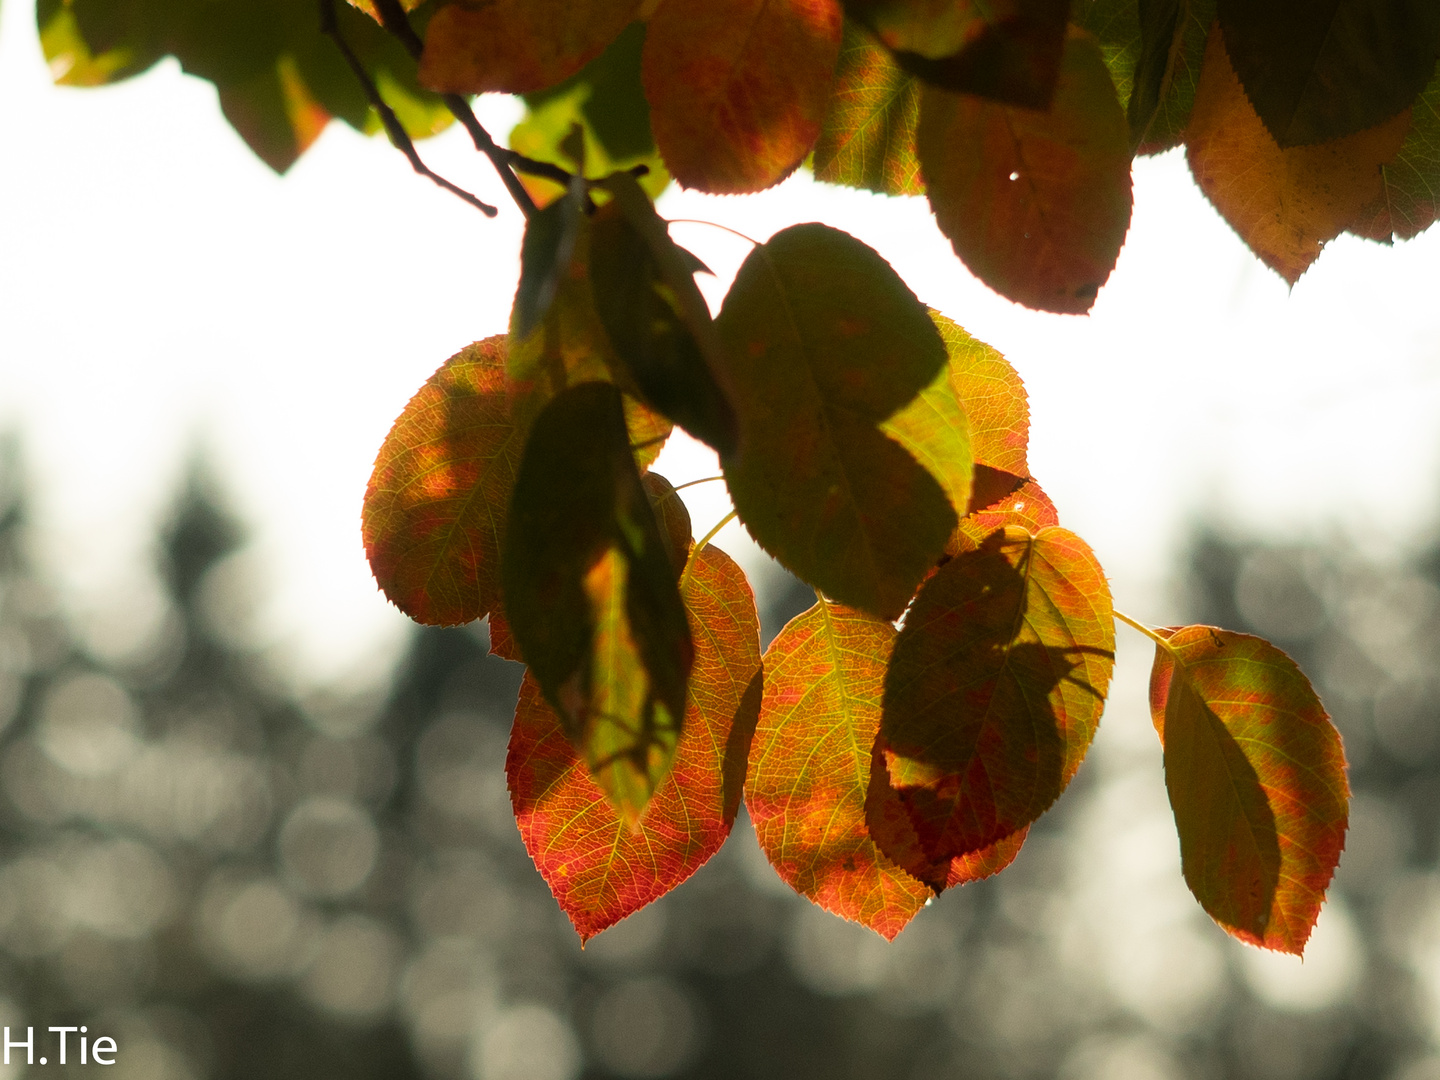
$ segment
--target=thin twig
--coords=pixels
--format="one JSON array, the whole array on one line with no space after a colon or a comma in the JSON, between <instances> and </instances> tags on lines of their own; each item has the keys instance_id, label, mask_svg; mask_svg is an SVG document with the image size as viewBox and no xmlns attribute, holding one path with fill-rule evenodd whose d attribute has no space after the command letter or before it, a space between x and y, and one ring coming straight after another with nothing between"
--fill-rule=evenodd
<instances>
[{"instance_id":1,"label":"thin twig","mask_svg":"<svg viewBox=\"0 0 1440 1080\"><path fill-rule=\"evenodd\" d=\"M340 31L335 12L335 0L320 0L321 31L332 39L363 88L369 102L378 114L392 144L406 156L415 172L432 180L435 184L468 202L489 217L496 217L498 209L436 173L424 164L408 134L390 106L385 102L375 83Z\"/></svg>"},{"instance_id":2,"label":"thin twig","mask_svg":"<svg viewBox=\"0 0 1440 1080\"><path fill-rule=\"evenodd\" d=\"M1112 609L1114 617L1150 639L1158 646L1173 654L1175 649L1168 641L1148 626L1117 610Z\"/></svg>"}]
</instances>

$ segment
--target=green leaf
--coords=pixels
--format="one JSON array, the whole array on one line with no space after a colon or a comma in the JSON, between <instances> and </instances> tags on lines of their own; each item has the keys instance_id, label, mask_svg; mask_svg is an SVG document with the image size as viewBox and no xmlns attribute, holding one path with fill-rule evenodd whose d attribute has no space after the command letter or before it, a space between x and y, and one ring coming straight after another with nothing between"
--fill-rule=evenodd
<instances>
[{"instance_id":1,"label":"green leaf","mask_svg":"<svg viewBox=\"0 0 1440 1080\"><path fill-rule=\"evenodd\" d=\"M669 771L681 729L694 650L673 566L631 455L619 390L606 383L586 383L559 393L536 418L518 470L502 551L502 575L506 617L515 643L598 784L624 818L637 822L654 790Z\"/></svg>"},{"instance_id":2,"label":"green leaf","mask_svg":"<svg viewBox=\"0 0 1440 1080\"><path fill-rule=\"evenodd\" d=\"M922 103L917 147L936 220L959 256L976 276L1004 297L1039 310L1078 314L1088 311L1114 266L1129 226L1132 197L1126 122L1097 46L1078 30L1068 39L1053 107L1046 113L1016 108L927 86Z\"/></svg>"},{"instance_id":3,"label":"green leaf","mask_svg":"<svg viewBox=\"0 0 1440 1080\"><path fill-rule=\"evenodd\" d=\"M549 309L567 272L579 229L586 193L583 180L577 178L566 195L540 211L527 221L520 256L521 269L513 313L514 331L521 339L530 334Z\"/></svg>"},{"instance_id":4,"label":"green leaf","mask_svg":"<svg viewBox=\"0 0 1440 1080\"><path fill-rule=\"evenodd\" d=\"M847 20L829 106L814 151L813 165L816 179L891 195L923 195L924 187L915 150L915 134L919 116L920 84L894 62L889 53L853 22Z\"/></svg>"},{"instance_id":5,"label":"green leaf","mask_svg":"<svg viewBox=\"0 0 1440 1080\"><path fill-rule=\"evenodd\" d=\"M955 392L950 370L947 366L909 403L880 424L880 430L897 442L939 482L957 516L965 514L971 501L974 470L968 420Z\"/></svg>"},{"instance_id":6,"label":"green leaf","mask_svg":"<svg viewBox=\"0 0 1440 1080\"><path fill-rule=\"evenodd\" d=\"M924 307L877 252L847 234L817 223L785 228L751 253L740 269L716 323L724 340L741 432L739 451L721 460L736 510L759 544L802 578L835 600L885 618L897 618L940 553L957 519L942 486L900 445L878 429L944 371L945 349Z\"/></svg>"},{"instance_id":7,"label":"green leaf","mask_svg":"<svg viewBox=\"0 0 1440 1080\"><path fill-rule=\"evenodd\" d=\"M1029 423L1028 399L1024 385L1017 371L999 351L972 336L952 320L932 310L931 317L939 332L947 353L949 378L954 393L965 413L975 464L1023 477L1028 475L1027 454Z\"/></svg>"},{"instance_id":8,"label":"green leaf","mask_svg":"<svg viewBox=\"0 0 1440 1080\"><path fill-rule=\"evenodd\" d=\"M1103 571L1080 537L1055 526L1034 534L1012 526L993 533L979 549L960 553L928 579L908 612L888 668L879 738L890 784L906 808L921 848L933 863L985 849L1028 826L1056 800L1077 771L1098 726L1113 665L1114 629L1109 590Z\"/></svg>"},{"instance_id":9,"label":"green leaf","mask_svg":"<svg viewBox=\"0 0 1440 1080\"><path fill-rule=\"evenodd\" d=\"M704 300L693 281L693 264L670 238L666 226L633 178L621 173L605 183L615 198L593 218L591 233L591 282L597 311L618 357L647 403L722 454L734 452L738 424L729 398L716 381L726 368L722 346Z\"/></svg>"},{"instance_id":10,"label":"green leaf","mask_svg":"<svg viewBox=\"0 0 1440 1080\"><path fill-rule=\"evenodd\" d=\"M1440 216L1440 67L1413 107L1411 127L1396 156L1381 167L1382 189L1378 197L1363 210L1349 230L1358 235L1382 242L1410 239L1426 229Z\"/></svg>"},{"instance_id":11,"label":"green leaf","mask_svg":"<svg viewBox=\"0 0 1440 1080\"><path fill-rule=\"evenodd\" d=\"M1270 134L1282 148L1326 142L1376 126L1409 106L1433 75L1440 46L1440 5L1426 0L1218 0L1218 15L1227 53L1247 95Z\"/></svg>"},{"instance_id":12,"label":"green leaf","mask_svg":"<svg viewBox=\"0 0 1440 1080\"><path fill-rule=\"evenodd\" d=\"M1152 716L1163 741L1166 783L1180 838L1182 870L1188 886L1210 916L1237 938L1266 948L1301 954L1313 927L1344 844L1349 795L1342 741L1307 679L1287 655L1263 639L1202 626L1160 630L1150 689Z\"/></svg>"}]
</instances>

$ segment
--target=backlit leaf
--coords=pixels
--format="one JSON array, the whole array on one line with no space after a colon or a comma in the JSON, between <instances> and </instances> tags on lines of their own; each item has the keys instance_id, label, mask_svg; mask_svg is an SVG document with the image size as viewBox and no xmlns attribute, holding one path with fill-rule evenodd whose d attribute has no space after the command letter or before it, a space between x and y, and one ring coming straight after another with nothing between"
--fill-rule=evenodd
<instances>
[{"instance_id":1,"label":"backlit leaf","mask_svg":"<svg viewBox=\"0 0 1440 1080\"><path fill-rule=\"evenodd\" d=\"M889 53L856 25L846 21L830 102L814 150L814 173L818 180L894 195L920 195L925 191L914 146L920 106L920 84L894 62Z\"/></svg>"},{"instance_id":2,"label":"backlit leaf","mask_svg":"<svg viewBox=\"0 0 1440 1080\"><path fill-rule=\"evenodd\" d=\"M1267 948L1301 954L1313 927L1343 847L1347 825L1349 792L1341 739L1306 678L1287 655L1261 638L1200 626L1159 631L1169 647L1157 647L1150 692L1153 719L1163 741L1166 782L1180 838L1182 868L1186 882L1207 913L1238 939Z\"/></svg>"},{"instance_id":3,"label":"backlit leaf","mask_svg":"<svg viewBox=\"0 0 1440 1080\"><path fill-rule=\"evenodd\" d=\"M1086 313L1113 268L1129 224L1131 208L1130 154L1125 120L1097 46L1077 30L1067 41L1053 104L1048 113L1016 108L927 86L922 102L918 149L928 194L939 225L971 272L1004 297L1037 309L1065 313Z\"/></svg>"},{"instance_id":4,"label":"backlit leaf","mask_svg":"<svg viewBox=\"0 0 1440 1080\"><path fill-rule=\"evenodd\" d=\"M1381 124L1407 108L1433 75L1440 46L1440 6L1432 0L1218 0L1218 15L1227 53L1247 97L1272 137L1282 148L1314 144L1345 137Z\"/></svg>"},{"instance_id":5,"label":"backlit leaf","mask_svg":"<svg viewBox=\"0 0 1440 1080\"><path fill-rule=\"evenodd\" d=\"M848 14L873 30L883 43L894 51L901 66L936 86L1036 109L1048 109L1055 87L1070 4L1065 0L845 0Z\"/></svg>"},{"instance_id":6,"label":"backlit leaf","mask_svg":"<svg viewBox=\"0 0 1440 1080\"><path fill-rule=\"evenodd\" d=\"M1440 71L1413 105L1411 127L1399 151L1390 162L1381 166L1381 191L1375 200L1364 208L1349 230L1361 236L1383 242L1413 238L1440 218Z\"/></svg>"},{"instance_id":7,"label":"backlit leaf","mask_svg":"<svg viewBox=\"0 0 1440 1080\"><path fill-rule=\"evenodd\" d=\"M408 403L380 449L364 500L361 529L372 571L387 597L414 620L425 624L454 625L480 618L494 610L500 599L499 546L521 449L510 422L504 379L506 339L499 335L474 344L447 360Z\"/></svg>"},{"instance_id":8,"label":"backlit leaf","mask_svg":"<svg viewBox=\"0 0 1440 1080\"><path fill-rule=\"evenodd\" d=\"M695 649L684 727L671 773L660 782L636 831L615 811L575 753L533 677L527 676L520 693L506 767L516 820L528 852L584 941L669 891L692 874L725 842L737 811L761 696L758 619L751 590L738 566L712 545L699 552L685 594Z\"/></svg>"},{"instance_id":9,"label":"backlit leaf","mask_svg":"<svg viewBox=\"0 0 1440 1080\"><path fill-rule=\"evenodd\" d=\"M946 368L908 404L881 423L880 430L898 443L939 482L957 516L965 513L971 501L974 469L968 421L954 388L950 371Z\"/></svg>"},{"instance_id":10,"label":"backlit leaf","mask_svg":"<svg viewBox=\"0 0 1440 1080\"><path fill-rule=\"evenodd\" d=\"M783 881L830 912L863 924L891 940L931 896L931 890L885 857L868 835L865 816L871 750L880 722L880 704L886 662L896 636L891 624L823 600L781 629L764 656L765 684L758 726L751 748L744 798L761 847Z\"/></svg>"},{"instance_id":11,"label":"backlit leaf","mask_svg":"<svg viewBox=\"0 0 1440 1080\"><path fill-rule=\"evenodd\" d=\"M946 553L952 556L964 550L978 549L995 530L1009 526L1018 527L1032 534L1038 534L1042 529L1059 524L1058 514L1051 500L1033 479L1026 479L989 505L974 510L962 517Z\"/></svg>"},{"instance_id":12,"label":"backlit leaf","mask_svg":"<svg viewBox=\"0 0 1440 1080\"><path fill-rule=\"evenodd\" d=\"M887 618L897 618L940 553L957 517L939 483L898 444L877 429L944 371L945 349L923 306L879 254L847 234L817 223L786 228L754 250L742 265L716 322L726 349L741 428L740 451L721 460L738 515L762 547L802 578L835 600Z\"/></svg>"},{"instance_id":13,"label":"backlit leaf","mask_svg":"<svg viewBox=\"0 0 1440 1080\"><path fill-rule=\"evenodd\" d=\"M482 4L452 3L438 10L429 23L420 70L420 82L436 91L465 94L491 92L522 93L547 89L576 73L614 41L639 10L639 0L491 0Z\"/></svg>"},{"instance_id":14,"label":"backlit leaf","mask_svg":"<svg viewBox=\"0 0 1440 1080\"><path fill-rule=\"evenodd\" d=\"M933 862L982 850L1029 825L1055 801L1074 775L1096 731L1113 665L1114 631L1108 586L1102 569L1084 542L1066 530L1052 526L1033 534L1011 526L993 534L978 550L963 552L940 568L922 587L900 632L886 678L881 740L890 783L908 811L922 849Z\"/></svg>"},{"instance_id":15,"label":"backlit leaf","mask_svg":"<svg viewBox=\"0 0 1440 1080\"><path fill-rule=\"evenodd\" d=\"M662 536L666 542L666 549L677 579L683 570L693 543L692 523L686 504L667 479L655 472L646 472L642 477L642 483Z\"/></svg>"},{"instance_id":16,"label":"backlit leaf","mask_svg":"<svg viewBox=\"0 0 1440 1080\"><path fill-rule=\"evenodd\" d=\"M744 193L768 188L790 174L808 154L819 133L840 45L842 18L838 0L665 0L650 20L642 73L655 137L670 172L683 186L718 193Z\"/></svg>"},{"instance_id":17,"label":"backlit leaf","mask_svg":"<svg viewBox=\"0 0 1440 1080\"><path fill-rule=\"evenodd\" d=\"M967 418L974 463L1022 477L1028 474L1026 453L1029 429L1028 399L1023 382L1018 373L999 351L973 337L955 322L933 310L931 316L946 348L950 382Z\"/></svg>"},{"instance_id":18,"label":"backlit leaf","mask_svg":"<svg viewBox=\"0 0 1440 1080\"><path fill-rule=\"evenodd\" d=\"M1221 34L1213 29L1186 139L1190 167L1200 188L1250 248L1267 265L1293 284L1319 255L1323 245L1356 220L1383 192L1380 166L1396 158L1411 123L1409 110L1376 127L1318 145L1280 148L1257 115L1229 61Z\"/></svg>"},{"instance_id":19,"label":"backlit leaf","mask_svg":"<svg viewBox=\"0 0 1440 1080\"><path fill-rule=\"evenodd\" d=\"M300 74L292 56L281 56L274 67L243 80L218 85L219 104L226 118L256 154L276 172L284 173L319 136L331 117L314 99Z\"/></svg>"},{"instance_id":20,"label":"backlit leaf","mask_svg":"<svg viewBox=\"0 0 1440 1080\"><path fill-rule=\"evenodd\" d=\"M585 194L583 182L577 179L572 181L569 193L538 212L527 221L520 256L521 268L513 315L515 332L520 339L528 336L548 310L568 269L579 229Z\"/></svg>"},{"instance_id":21,"label":"backlit leaf","mask_svg":"<svg viewBox=\"0 0 1440 1080\"><path fill-rule=\"evenodd\" d=\"M658 784L668 772L680 732L693 649L672 564L631 455L619 391L608 383L585 383L562 392L549 402L531 428L517 475L502 550L502 577L506 617L513 640L599 785L626 821L637 821Z\"/></svg>"}]
</instances>

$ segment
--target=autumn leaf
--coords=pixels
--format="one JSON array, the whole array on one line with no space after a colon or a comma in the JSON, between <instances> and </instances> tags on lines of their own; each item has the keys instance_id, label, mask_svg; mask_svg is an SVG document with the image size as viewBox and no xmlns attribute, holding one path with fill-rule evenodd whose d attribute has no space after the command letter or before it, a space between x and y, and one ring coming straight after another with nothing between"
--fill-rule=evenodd
<instances>
[{"instance_id":1,"label":"autumn leaf","mask_svg":"<svg viewBox=\"0 0 1440 1080\"><path fill-rule=\"evenodd\" d=\"M990 504L973 510L962 518L945 552L952 557L964 551L977 549L998 529L1014 526L1037 535L1042 529L1059 524L1058 514L1052 502L1036 481L1027 478Z\"/></svg>"},{"instance_id":2,"label":"autumn leaf","mask_svg":"<svg viewBox=\"0 0 1440 1080\"><path fill-rule=\"evenodd\" d=\"M1320 253L1323 246L1353 222L1383 193L1380 166L1396 158L1411 124L1408 110L1379 126L1314 146L1280 147L1255 112L1227 56L1219 30L1212 30L1186 140L1191 170L1204 193L1257 256L1293 285Z\"/></svg>"},{"instance_id":3,"label":"autumn leaf","mask_svg":"<svg viewBox=\"0 0 1440 1080\"><path fill-rule=\"evenodd\" d=\"M636 831L616 812L566 738L560 723L531 675L522 685L505 768L516 818L526 848L583 942L664 894L689 877L718 850L729 833L740 802L746 760L759 709L761 688L758 621L752 592L739 566L711 544L698 553L684 596L695 647L683 732L671 772L660 782Z\"/></svg>"},{"instance_id":4,"label":"autumn leaf","mask_svg":"<svg viewBox=\"0 0 1440 1080\"><path fill-rule=\"evenodd\" d=\"M1074 775L1097 728L1113 666L1114 628L1108 588L1103 571L1082 539L1056 526L1033 534L1011 526L995 533L977 550L960 553L925 582L907 615L887 671L880 737L890 783L908 811L920 845L932 862L979 851L1029 825L1055 801Z\"/></svg>"},{"instance_id":5,"label":"autumn leaf","mask_svg":"<svg viewBox=\"0 0 1440 1080\"><path fill-rule=\"evenodd\" d=\"M1407 108L1433 75L1440 46L1440 7L1431 0L1256 0L1218 0L1218 16L1226 50L1247 98L1275 142L1285 148L1337 140L1380 125Z\"/></svg>"},{"instance_id":6,"label":"autumn leaf","mask_svg":"<svg viewBox=\"0 0 1440 1080\"><path fill-rule=\"evenodd\" d=\"M876 252L847 234L815 223L785 229L754 250L742 265L716 322L726 349L741 431L740 451L721 460L736 510L759 544L799 576L835 600L887 618L897 618L940 553L957 518L939 482L897 443L877 429L944 371L945 349L924 307Z\"/></svg>"},{"instance_id":7,"label":"autumn leaf","mask_svg":"<svg viewBox=\"0 0 1440 1080\"><path fill-rule=\"evenodd\" d=\"M430 625L456 625L486 616L500 601L499 547L521 448L510 421L504 380L506 339L499 335L474 344L447 360L410 401L381 446L366 493L362 513L362 534L371 569L386 596L411 618Z\"/></svg>"},{"instance_id":8,"label":"autumn leaf","mask_svg":"<svg viewBox=\"0 0 1440 1080\"><path fill-rule=\"evenodd\" d=\"M880 424L880 430L898 443L939 482L956 514L965 513L972 499L974 468L968 419L953 386L950 369L945 368L906 405Z\"/></svg>"},{"instance_id":9,"label":"autumn leaf","mask_svg":"<svg viewBox=\"0 0 1440 1080\"><path fill-rule=\"evenodd\" d=\"M439 9L429 23L419 76L423 85L440 92L467 94L491 92L520 93L542 90L572 76L603 51L638 13L640 0L491 0L483 4L453 3Z\"/></svg>"},{"instance_id":10,"label":"autumn leaf","mask_svg":"<svg viewBox=\"0 0 1440 1080\"><path fill-rule=\"evenodd\" d=\"M330 115L315 100L300 74L292 56L280 56L271 68L244 79L217 84L218 99L225 117L256 154L277 173L284 173L319 136L329 121Z\"/></svg>"},{"instance_id":11,"label":"autumn leaf","mask_svg":"<svg viewBox=\"0 0 1440 1080\"><path fill-rule=\"evenodd\" d=\"M925 193L915 147L920 101L920 84L894 62L889 53L855 24L846 21L830 101L814 150L813 169L818 180L893 195L919 195Z\"/></svg>"},{"instance_id":12,"label":"autumn leaf","mask_svg":"<svg viewBox=\"0 0 1440 1080\"><path fill-rule=\"evenodd\" d=\"M655 789L668 772L681 729L693 648L671 560L632 458L618 389L607 383L585 383L561 392L546 406L531 429L516 478L502 550L502 581L508 631L597 782L626 821L638 821Z\"/></svg>"},{"instance_id":13,"label":"autumn leaf","mask_svg":"<svg viewBox=\"0 0 1440 1080\"><path fill-rule=\"evenodd\" d=\"M520 274L513 311L514 332L520 340L530 335L549 309L562 282L566 278L580 227L580 220L586 196L583 181L576 179L566 194L532 216L526 223L520 254Z\"/></svg>"},{"instance_id":14,"label":"autumn leaf","mask_svg":"<svg viewBox=\"0 0 1440 1080\"><path fill-rule=\"evenodd\" d=\"M817 140L841 41L842 16L837 0L665 0L650 19L643 61L643 79L655 138L669 171L683 186L709 192L731 194L764 190L797 169Z\"/></svg>"},{"instance_id":15,"label":"autumn leaf","mask_svg":"<svg viewBox=\"0 0 1440 1080\"><path fill-rule=\"evenodd\" d=\"M1131 208L1130 156L1126 123L1096 44L1077 30L1067 40L1053 103L1049 112L1038 112L927 87L922 101L917 150L936 221L968 268L1000 295L1038 310L1080 314L1088 311L1114 266L1129 224Z\"/></svg>"},{"instance_id":16,"label":"autumn leaf","mask_svg":"<svg viewBox=\"0 0 1440 1080\"><path fill-rule=\"evenodd\" d=\"M1023 477L1029 474L1026 453L1028 444L1029 416L1027 393L1019 374L999 351L973 337L955 322L933 310L931 314L946 350L950 383L967 417L971 447L975 463Z\"/></svg>"},{"instance_id":17,"label":"autumn leaf","mask_svg":"<svg viewBox=\"0 0 1440 1080\"><path fill-rule=\"evenodd\" d=\"M1180 838L1182 870L1189 888L1213 919L1238 939L1270 949L1301 954L1312 930L1343 847L1347 825L1349 792L1341 739L1306 678L1287 655L1261 638L1200 626L1161 630L1150 686L1152 717L1163 742L1166 783Z\"/></svg>"},{"instance_id":18,"label":"autumn leaf","mask_svg":"<svg viewBox=\"0 0 1440 1080\"><path fill-rule=\"evenodd\" d=\"M892 940L931 896L931 890L885 857L868 835L865 816L871 748L880 724L880 704L886 663L896 635L891 624L823 600L781 629L764 656L765 683L760 715L750 753L744 797L760 846L786 884L832 913L862 924Z\"/></svg>"},{"instance_id":19,"label":"autumn leaf","mask_svg":"<svg viewBox=\"0 0 1440 1080\"><path fill-rule=\"evenodd\" d=\"M1381 167L1380 193L1347 228L1355 234L1382 242L1411 239L1429 227L1440 215L1440 70L1414 103L1410 130L1395 157Z\"/></svg>"},{"instance_id":20,"label":"autumn leaf","mask_svg":"<svg viewBox=\"0 0 1440 1080\"><path fill-rule=\"evenodd\" d=\"M845 0L849 15L870 28L894 54L902 67L937 87L980 95L989 99L1037 109L1048 109L1055 88L1070 5L1068 0L911 0Z\"/></svg>"}]
</instances>

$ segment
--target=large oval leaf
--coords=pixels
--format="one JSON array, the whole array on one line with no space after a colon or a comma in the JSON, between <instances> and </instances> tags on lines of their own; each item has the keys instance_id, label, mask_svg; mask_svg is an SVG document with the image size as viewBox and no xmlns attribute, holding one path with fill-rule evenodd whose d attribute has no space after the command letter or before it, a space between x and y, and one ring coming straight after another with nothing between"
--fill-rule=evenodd
<instances>
[{"instance_id":1,"label":"large oval leaf","mask_svg":"<svg viewBox=\"0 0 1440 1080\"><path fill-rule=\"evenodd\" d=\"M1182 869L1186 882L1207 913L1235 937L1266 948L1301 954L1312 930L1343 847L1348 818L1349 793L1342 742L1310 684L1290 658L1263 639L1200 625L1161 631L1167 642L1157 648L1150 689L1152 716L1163 741L1166 782L1180 838Z\"/></svg>"},{"instance_id":2,"label":"large oval leaf","mask_svg":"<svg viewBox=\"0 0 1440 1080\"><path fill-rule=\"evenodd\" d=\"M741 432L740 451L722 461L736 509L758 542L795 573L834 599L890 619L898 616L940 553L957 517L940 485L909 453L878 429L942 373L946 358L943 345L923 306L879 254L847 234L816 223L786 228L752 252L742 266L716 323L724 341Z\"/></svg>"},{"instance_id":3,"label":"large oval leaf","mask_svg":"<svg viewBox=\"0 0 1440 1080\"><path fill-rule=\"evenodd\" d=\"M836 0L665 0L650 20L643 62L643 77L655 138L669 171L684 186L714 193L743 193L766 189L791 173L803 161L819 133L841 40L842 16Z\"/></svg>"},{"instance_id":4,"label":"large oval leaf","mask_svg":"<svg viewBox=\"0 0 1440 1080\"><path fill-rule=\"evenodd\" d=\"M927 87L922 102L917 146L927 190L938 224L959 256L976 276L1006 298L1040 310L1076 314L1088 311L1115 264L1129 224L1132 201L1128 131L1108 73L1095 43L1077 30L1067 41L1054 100L1048 112L1023 109Z\"/></svg>"},{"instance_id":5,"label":"large oval leaf","mask_svg":"<svg viewBox=\"0 0 1440 1080\"><path fill-rule=\"evenodd\" d=\"M1013 526L996 532L979 549L960 553L926 582L908 613L887 672L880 739L890 783L908 810L921 846L934 862L979 851L1029 825L1055 801L1074 775L1096 731L1113 665L1114 631L1109 591L1103 571L1082 539L1056 526L1033 535Z\"/></svg>"},{"instance_id":6,"label":"large oval leaf","mask_svg":"<svg viewBox=\"0 0 1440 1080\"><path fill-rule=\"evenodd\" d=\"M502 575L506 618L512 639L601 787L627 821L636 821L669 769L682 726L693 647L671 559L632 458L618 389L606 383L586 383L559 393L536 419L519 466L502 551Z\"/></svg>"},{"instance_id":7,"label":"large oval leaf","mask_svg":"<svg viewBox=\"0 0 1440 1080\"><path fill-rule=\"evenodd\" d=\"M562 726L531 675L522 684L506 765L513 807L522 838L534 862L583 941L663 895L690 876L719 849L730 832L742 793L745 765L760 703L759 625L752 592L739 566L712 545L697 554L685 595L695 647L684 728L671 773L660 782L637 828L616 812L566 738Z\"/></svg>"},{"instance_id":8,"label":"large oval leaf","mask_svg":"<svg viewBox=\"0 0 1440 1080\"><path fill-rule=\"evenodd\" d=\"M505 337L497 336L473 344L446 361L409 402L382 444L367 488L362 513L362 535L373 574L389 600L417 622L453 626L483 617L500 602L500 543L522 445L510 422L505 383Z\"/></svg>"},{"instance_id":9,"label":"large oval leaf","mask_svg":"<svg viewBox=\"0 0 1440 1080\"><path fill-rule=\"evenodd\" d=\"M782 628L764 655L765 685L759 720L751 750L744 797L762 849L783 881L830 912L863 924L891 940L930 898L931 890L883 855L867 833L865 814L871 750L880 722L880 705L885 667L896 634L891 624L823 600Z\"/></svg>"}]
</instances>

